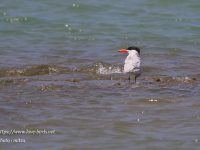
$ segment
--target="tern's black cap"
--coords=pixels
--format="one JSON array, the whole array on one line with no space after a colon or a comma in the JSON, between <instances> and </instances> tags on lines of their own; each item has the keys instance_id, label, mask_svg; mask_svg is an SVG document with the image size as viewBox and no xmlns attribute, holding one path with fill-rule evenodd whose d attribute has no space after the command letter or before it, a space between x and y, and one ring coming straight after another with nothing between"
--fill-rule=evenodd
<instances>
[{"instance_id":1,"label":"tern's black cap","mask_svg":"<svg viewBox=\"0 0 200 150\"><path fill-rule=\"evenodd\" d=\"M126 49L128 50L135 50L139 53L137 54L140 54L140 48L135 46L131 46Z\"/></svg>"}]
</instances>

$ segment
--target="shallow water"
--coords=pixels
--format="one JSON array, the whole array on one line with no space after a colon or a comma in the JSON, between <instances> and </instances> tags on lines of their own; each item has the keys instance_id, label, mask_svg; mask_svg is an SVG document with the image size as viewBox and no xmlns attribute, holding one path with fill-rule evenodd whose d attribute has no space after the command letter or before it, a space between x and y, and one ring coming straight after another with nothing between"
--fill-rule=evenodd
<instances>
[{"instance_id":1,"label":"shallow water","mask_svg":"<svg viewBox=\"0 0 200 150\"><path fill-rule=\"evenodd\" d=\"M195 0L190 1L182 0L176 0L172 2L159 0L153 1L142 0L126 1L89 1L67 1L61 0L53 2L45 1L36 1L32 2L24 0L20 3L3 0L0 5L0 113L0 149L46 149L59 150L72 149L137 149L141 150L148 149L152 150L161 149L187 149L198 150L200 145L200 110L199 95L200 87L200 58L199 27L200 23L199 16L199 2ZM118 49L126 47L134 44L141 48L142 67L143 71L136 84L128 84L127 75L122 73L125 55L117 53ZM55 131L51 134L18 134L3 134L3 131L17 130L22 131L44 130ZM25 141L17 142L5 142L5 139L20 139Z\"/></svg>"}]
</instances>

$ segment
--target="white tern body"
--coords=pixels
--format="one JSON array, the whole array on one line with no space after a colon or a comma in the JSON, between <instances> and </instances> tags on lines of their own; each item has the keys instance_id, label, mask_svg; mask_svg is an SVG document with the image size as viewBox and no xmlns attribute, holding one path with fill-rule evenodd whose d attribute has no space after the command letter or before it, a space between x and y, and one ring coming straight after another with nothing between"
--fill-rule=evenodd
<instances>
[{"instance_id":1,"label":"white tern body","mask_svg":"<svg viewBox=\"0 0 200 150\"><path fill-rule=\"evenodd\" d=\"M133 50L129 50L128 53L129 53L126 59L125 60L124 69L124 73L129 73L129 81L130 79L130 75L133 74L135 75L135 81L136 83L136 79L141 73L141 67L140 69L141 60L139 55L137 51Z\"/></svg>"}]
</instances>

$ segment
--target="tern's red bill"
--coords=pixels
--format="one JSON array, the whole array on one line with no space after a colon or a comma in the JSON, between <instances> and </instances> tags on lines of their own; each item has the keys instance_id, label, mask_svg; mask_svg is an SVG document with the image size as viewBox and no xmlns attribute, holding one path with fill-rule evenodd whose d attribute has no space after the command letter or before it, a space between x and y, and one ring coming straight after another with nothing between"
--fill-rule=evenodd
<instances>
[{"instance_id":1,"label":"tern's red bill","mask_svg":"<svg viewBox=\"0 0 200 150\"><path fill-rule=\"evenodd\" d=\"M125 53L129 52L128 51L127 49L120 49L122 50L118 50L118 52Z\"/></svg>"}]
</instances>

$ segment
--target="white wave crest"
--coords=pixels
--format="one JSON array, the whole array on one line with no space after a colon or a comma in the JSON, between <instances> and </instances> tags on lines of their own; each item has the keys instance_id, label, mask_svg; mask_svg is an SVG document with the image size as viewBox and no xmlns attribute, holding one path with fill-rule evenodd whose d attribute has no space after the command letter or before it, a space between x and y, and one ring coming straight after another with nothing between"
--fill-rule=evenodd
<instances>
[{"instance_id":1,"label":"white wave crest","mask_svg":"<svg viewBox=\"0 0 200 150\"><path fill-rule=\"evenodd\" d=\"M97 67L96 72L98 74L106 75L111 74L119 73L123 73L122 70L123 69L119 66L115 66L108 64L99 63L95 66Z\"/></svg>"}]
</instances>

